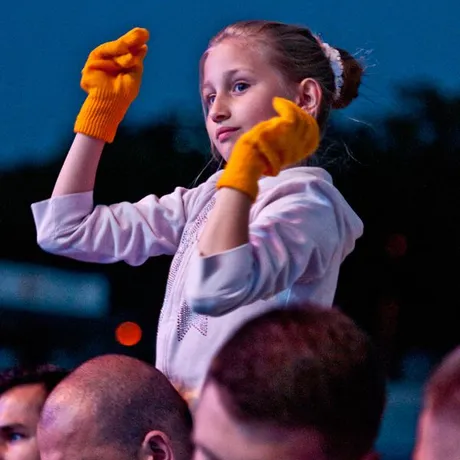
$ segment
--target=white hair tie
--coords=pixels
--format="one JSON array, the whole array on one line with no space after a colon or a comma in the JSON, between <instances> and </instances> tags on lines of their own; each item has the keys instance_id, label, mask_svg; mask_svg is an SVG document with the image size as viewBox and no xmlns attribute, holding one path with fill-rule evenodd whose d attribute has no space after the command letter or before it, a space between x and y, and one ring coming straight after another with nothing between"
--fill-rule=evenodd
<instances>
[{"instance_id":1,"label":"white hair tie","mask_svg":"<svg viewBox=\"0 0 460 460\"><path fill-rule=\"evenodd\" d=\"M343 73L344 68L342 59L339 51L335 48L326 43L325 43L320 40L318 40L321 47L325 55L329 61L334 75L335 88L334 97L333 96L334 101L338 101L340 99L342 87L344 82Z\"/></svg>"}]
</instances>

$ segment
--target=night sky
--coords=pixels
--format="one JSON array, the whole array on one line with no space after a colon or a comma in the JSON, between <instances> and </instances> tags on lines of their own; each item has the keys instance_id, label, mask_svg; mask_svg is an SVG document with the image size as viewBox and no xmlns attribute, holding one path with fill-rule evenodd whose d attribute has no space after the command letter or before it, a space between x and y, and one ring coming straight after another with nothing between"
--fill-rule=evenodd
<instances>
[{"instance_id":1,"label":"night sky","mask_svg":"<svg viewBox=\"0 0 460 460\"><path fill-rule=\"evenodd\" d=\"M77 2L50 0L38 2L20 0L4 3L0 23L0 41L2 45L0 77L0 123L1 131L0 170L27 162L39 163L49 161L72 135L73 122L85 95L79 87L80 71L90 50L102 42L116 38L135 26L147 27L151 33L150 49L146 61L144 80L140 95L126 116L126 123L148 123L166 113L179 112L184 119L198 121L200 116L197 70L199 58L210 37L226 24L242 19L268 19L305 24L331 44L367 56L368 71L359 100L337 115L345 120L349 117L367 121L382 113L402 110L393 90L398 83L415 84L419 81L432 81L444 91L460 91L458 48L460 44L460 31L457 20L460 15L460 6L449 0L439 0L435 5L427 1L403 0L396 2L365 2L358 0L319 2L288 0L281 2L256 0L246 1L168 1L138 0L131 2L116 0L81 0Z\"/></svg>"}]
</instances>

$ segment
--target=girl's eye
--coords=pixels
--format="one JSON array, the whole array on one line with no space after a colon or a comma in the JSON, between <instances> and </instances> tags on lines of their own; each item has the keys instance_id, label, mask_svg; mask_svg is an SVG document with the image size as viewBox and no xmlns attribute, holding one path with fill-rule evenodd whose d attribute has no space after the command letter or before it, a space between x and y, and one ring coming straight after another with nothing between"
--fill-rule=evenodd
<instances>
[{"instance_id":1,"label":"girl's eye","mask_svg":"<svg viewBox=\"0 0 460 460\"><path fill-rule=\"evenodd\" d=\"M239 82L234 85L234 91L238 93L238 92L242 92L249 88L249 84L243 82Z\"/></svg>"},{"instance_id":2,"label":"girl's eye","mask_svg":"<svg viewBox=\"0 0 460 460\"><path fill-rule=\"evenodd\" d=\"M212 105L215 99L215 95L211 95L206 97L206 103L208 107Z\"/></svg>"}]
</instances>

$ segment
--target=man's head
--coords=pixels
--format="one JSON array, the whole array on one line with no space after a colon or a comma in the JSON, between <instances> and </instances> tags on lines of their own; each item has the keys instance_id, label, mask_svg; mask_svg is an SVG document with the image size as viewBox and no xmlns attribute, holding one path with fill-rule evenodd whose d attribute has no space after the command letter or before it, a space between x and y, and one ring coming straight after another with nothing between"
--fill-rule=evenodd
<instances>
[{"instance_id":1,"label":"man's head","mask_svg":"<svg viewBox=\"0 0 460 460\"><path fill-rule=\"evenodd\" d=\"M0 460L36 460L40 458L36 441L36 432L39 416L47 396L60 381L66 376L68 372L49 365L30 368L12 368L0 373Z\"/></svg>"},{"instance_id":2,"label":"man's head","mask_svg":"<svg viewBox=\"0 0 460 460\"><path fill-rule=\"evenodd\" d=\"M192 450L190 438L192 423L187 405L163 374L148 364L127 356L115 355L105 355L88 361L78 368L51 393L42 412L38 430L38 442L42 460L79 460L83 458L87 460L153 460L157 459L170 460L189 460Z\"/></svg>"},{"instance_id":3,"label":"man's head","mask_svg":"<svg viewBox=\"0 0 460 460\"><path fill-rule=\"evenodd\" d=\"M367 336L349 319L338 311L306 308L272 311L248 322L222 347L213 360L196 412L194 433L195 459L220 460L269 460L282 458L286 460L361 460L370 455L380 425L385 399L385 378L379 359Z\"/></svg>"},{"instance_id":4,"label":"man's head","mask_svg":"<svg viewBox=\"0 0 460 460\"><path fill-rule=\"evenodd\" d=\"M424 406L420 417L414 458L418 460L433 460L437 459L448 460L460 459L460 347L448 354L427 382L424 400Z\"/></svg>"}]
</instances>

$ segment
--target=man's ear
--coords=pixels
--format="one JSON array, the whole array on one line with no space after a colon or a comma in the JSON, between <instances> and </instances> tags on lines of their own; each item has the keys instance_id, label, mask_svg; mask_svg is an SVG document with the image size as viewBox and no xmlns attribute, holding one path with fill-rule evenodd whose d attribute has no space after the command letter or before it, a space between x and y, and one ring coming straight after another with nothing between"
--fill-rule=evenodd
<instances>
[{"instance_id":1,"label":"man's ear","mask_svg":"<svg viewBox=\"0 0 460 460\"><path fill-rule=\"evenodd\" d=\"M145 437L142 443L140 456L138 460L174 460L174 456L171 441L168 436L164 433L160 431L150 431Z\"/></svg>"}]
</instances>

